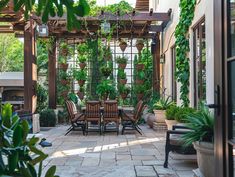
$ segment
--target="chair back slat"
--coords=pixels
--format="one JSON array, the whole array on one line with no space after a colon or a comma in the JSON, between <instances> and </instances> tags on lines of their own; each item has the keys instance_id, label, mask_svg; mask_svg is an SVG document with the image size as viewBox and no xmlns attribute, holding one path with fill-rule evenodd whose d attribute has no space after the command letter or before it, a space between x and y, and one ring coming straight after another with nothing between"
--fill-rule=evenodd
<instances>
[{"instance_id":1,"label":"chair back slat","mask_svg":"<svg viewBox=\"0 0 235 177\"><path fill-rule=\"evenodd\" d=\"M74 118L75 114L79 113L78 112L75 104L71 101L68 101L67 99L66 104L67 110L69 114L69 119L72 120Z\"/></svg>"},{"instance_id":2,"label":"chair back slat","mask_svg":"<svg viewBox=\"0 0 235 177\"><path fill-rule=\"evenodd\" d=\"M104 104L104 111L103 116L104 120L106 118L117 118L118 116L118 104L116 100L111 100L113 101L105 101Z\"/></svg>"},{"instance_id":3,"label":"chair back slat","mask_svg":"<svg viewBox=\"0 0 235 177\"><path fill-rule=\"evenodd\" d=\"M88 119L100 118L100 102L98 101L87 101L86 106L86 110L85 114L87 120Z\"/></svg>"},{"instance_id":4,"label":"chair back slat","mask_svg":"<svg viewBox=\"0 0 235 177\"><path fill-rule=\"evenodd\" d=\"M137 123L139 120L144 107L143 101L141 99L137 104L134 117L135 122Z\"/></svg>"}]
</instances>

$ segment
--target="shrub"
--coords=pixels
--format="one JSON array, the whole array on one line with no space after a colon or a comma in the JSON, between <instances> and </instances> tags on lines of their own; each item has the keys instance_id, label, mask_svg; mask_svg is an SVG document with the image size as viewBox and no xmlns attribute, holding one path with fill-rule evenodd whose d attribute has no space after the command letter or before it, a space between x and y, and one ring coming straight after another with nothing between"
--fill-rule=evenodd
<instances>
[{"instance_id":1,"label":"shrub","mask_svg":"<svg viewBox=\"0 0 235 177\"><path fill-rule=\"evenodd\" d=\"M167 110L166 108L166 119L169 120L175 120L175 116L179 109L180 108L175 105L170 106Z\"/></svg>"},{"instance_id":2,"label":"shrub","mask_svg":"<svg viewBox=\"0 0 235 177\"><path fill-rule=\"evenodd\" d=\"M188 107L178 107L178 110L176 114L175 115L175 120L176 120L181 123L187 123L188 121L188 115L195 112L196 111L192 108Z\"/></svg>"},{"instance_id":3,"label":"shrub","mask_svg":"<svg viewBox=\"0 0 235 177\"><path fill-rule=\"evenodd\" d=\"M56 115L54 111L55 110L49 109L45 109L47 110L43 110L40 114L40 126L45 127L54 127L56 124Z\"/></svg>"},{"instance_id":4,"label":"shrub","mask_svg":"<svg viewBox=\"0 0 235 177\"><path fill-rule=\"evenodd\" d=\"M68 114L66 110L63 111L59 110L58 113L58 123L62 123L60 124L67 122L68 118Z\"/></svg>"},{"instance_id":5,"label":"shrub","mask_svg":"<svg viewBox=\"0 0 235 177\"><path fill-rule=\"evenodd\" d=\"M47 103L48 93L47 91L42 85L38 84L37 87L37 107L36 111L37 113L40 112L47 107Z\"/></svg>"}]
</instances>

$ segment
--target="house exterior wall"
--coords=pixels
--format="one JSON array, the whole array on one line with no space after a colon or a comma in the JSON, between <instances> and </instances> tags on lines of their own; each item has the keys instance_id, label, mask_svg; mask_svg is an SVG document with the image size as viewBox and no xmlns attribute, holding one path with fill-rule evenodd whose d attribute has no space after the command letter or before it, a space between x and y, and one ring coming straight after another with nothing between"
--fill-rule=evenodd
<instances>
[{"instance_id":1,"label":"house exterior wall","mask_svg":"<svg viewBox=\"0 0 235 177\"><path fill-rule=\"evenodd\" d=\"M214 55L213 57L214 51L214 46L213 23L213 0L198 0L195 11L195 16L189 31L190 39L190 50L189 54L190 62L190 92L189 97L191 106L193 106L194 100L194 74L193 47L193 27L203 18L205 18L206 32L206 97L207 103L214 103ZM165 64L163 64L161 73L162 77L163 88L166 88L166 95L172 95L172 74L171 47L174 46L175 42L174 32L177 24L178 24L180 11L179 4L180 0L150 0L150 8L153 8L155 12L166 12L170 7L172 10L172 19L167 26L162 34L161 38L162 47L161 45L161 50L165 55ZM181 84L177 83L177 104L181 104L179 91L180 89L180 85Z\"/></svg>"}]
</instances>

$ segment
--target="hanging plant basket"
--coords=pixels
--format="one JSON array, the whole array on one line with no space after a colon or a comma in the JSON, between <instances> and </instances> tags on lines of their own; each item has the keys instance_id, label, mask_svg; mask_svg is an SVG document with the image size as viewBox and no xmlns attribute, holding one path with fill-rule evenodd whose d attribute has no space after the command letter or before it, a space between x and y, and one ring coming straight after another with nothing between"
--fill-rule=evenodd
<instances>
[{"instance_id":1,"label":"hanging plant basket","mask_svg":"<svg viewBox=\"0 0 235 177\"><path fill-rule=\"evenodd\" d=\"M68 99L67 98L69 91L63 91L62 90L61 95L64 99Z\"/></svg>"},{"instance_id":2,"label":"hanging plant basket","mask_svg":"<svg viewBox=\"0 0 235 177\"><path fill-rule=\"evenodd\" d=\"M125 69L127 65L126 63L121 63L117 66L121 69Z\"/></svg>"},{"instance_id":3,"label":"hanging plant basket","mask_svg":"<svg viewBox=\"0 0 235 177\"><path fill-rule=\"evenodd\" d=\"M68 48L62 48L61 51L61 55L66 57L67 55L68 57L69 52Z\"/></svg>"},{"instance_id":4,"label":"hanging plant basket","mask_svg":"<svg viewBox=\"0 0 235 177\"><path fill-rule=\"evenodd\" d=\"M138 95L137 93L137 98L138 100L142 100L144 96L144 94L143 93L139 93Z\"/></svg>"},{"instance_id":5,"label":"hanging plant basket","mask_svg":"<svg viewBox=\"0 0 235 177\"><path fill-rule=\"evenodd\" d=\"M84 99L85 93L80 91L77 92L78 97L82 100Z\"/></svg>"},{"instance_id":6,"label":"hanging plant basket","mask_svg":"<svg viewBox=\"0 0 235 177\"><path fill-rule=\"evenodd\" d=\"M60 63L59 65L60 69L64 70L62 71L67 71L68 67L68 64L66 63Z\"/></svg>"},{"instance_id":7,"label":"hanging plant basket","mask_svg":"<svg viewBox=\"0 0 235 177\"><path fill-rule=\"evenodd\" d=\"M136 64L136 68L138 71L143 70L144 70L145 66L144 64Z\"/></svg>"},{"instance_id":8,"label":"hanging plant basket","mask_svg":"<svg viewBox=\"0 0 235 177\"><path fill-rule=\"evenodd\" d=\"M123 85L125 85L127 83L127 79L119 79L119 83Z\"/></svg>"},{"instance_id":9,"label":"hanging plant basket","mask_svg":"<svg viewBox=\"0 0 235 177\"><path fill-rule=\"evenodd\" d=\"M137 85L141 85L144 84L144 80L136 79L136 83Z\"/></svg>"},{"instance_id":10,"label":"hanging plant basket","mask_svg":"<svg viewBox=\"0 0 235 177\"><path fill-rule=\"evenodd\" d=\"M125 100L127 98L128 94L124 93L123 93L121 94L120 94L122 99Z\"/></svg>"},{"instance_id":11,"label":"hanging plant basket","mask_svg":"<svg viewBox=\"0 0 235 177\"><path fill-rule=\"evenodd\" d=\"M81 68L82 70L86 67L86 63L79 63L80 70Z\"/></svg>"},{"instance_id":12,"label":"hanging plant basket","mask_svg":"<svg viewBox=\"0 0 235 177\"><path fill-rule=\"evenodd\" d=\"M85 80L79 80L77 81L80 87L81 87L85 84Z\"/></svg>"},{"instance_id":13,"label":"hanging plant basket","mask_svg":"<svg viewBox=\"0 0 235 177\"><path fill-rule=\"evenodd\" d=\"M105 54L104 57L104 59L108 61L112 59L112 54Z\"/></svg>"},{"instance_id":14,"label":"hanging plant basket","mask_svg":"<svg viewBox=\"0 0 235 177\"><path fill-rule=\"evenodd\" d=\"M125 42L121 42L119 45L119 46L122 51L123 52L124 52L127 46L127 43Z\"/></svg>"},{"instance_id":15,"label":"hanging plant basket","mask_svg":"<svg viewBox=\"0 0 235 177\"><path fill-rule=\"evenodd\" d=\"M142 43L138 43L137 42L136 47L139 53L141 52L144 46L144 44Z\"/></svg>"},{"instance_id":16,"label":"hanging plant basket","mask_svg":"<svg viewBox=\"0 0 235 177\"><path fill-rule=\"evenodd\" d=\"M63 79L59 82L64 86L71 84L70 83L70 81L68 80Z\"/></svg>"}]
</instances>

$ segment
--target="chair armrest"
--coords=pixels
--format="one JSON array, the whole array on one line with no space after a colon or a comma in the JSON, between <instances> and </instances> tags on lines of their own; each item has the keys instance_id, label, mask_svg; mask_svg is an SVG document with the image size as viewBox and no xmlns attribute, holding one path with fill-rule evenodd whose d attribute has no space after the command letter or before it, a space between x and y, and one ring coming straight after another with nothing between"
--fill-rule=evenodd
<instances>
[{"instance_id":1,"label":"chair armrest","mask_svg":"<svg viewBox=\"0 0 235 177\"><path fill-rule=\"evenodd\" d=\"M182 125L173 125L173 126L172 130L181 129L189 130L191 129L187 127Z\"/></svg>"}]
</instances>

